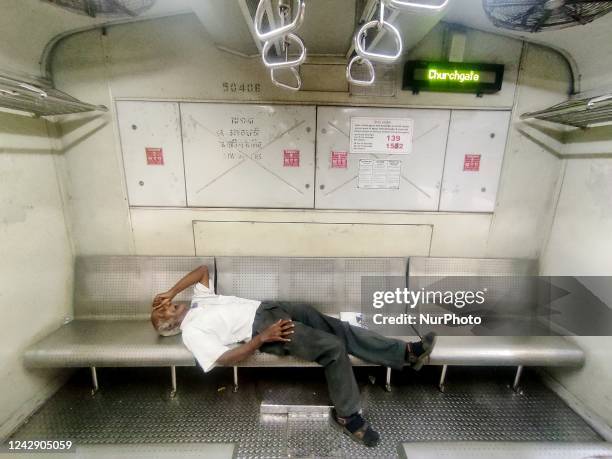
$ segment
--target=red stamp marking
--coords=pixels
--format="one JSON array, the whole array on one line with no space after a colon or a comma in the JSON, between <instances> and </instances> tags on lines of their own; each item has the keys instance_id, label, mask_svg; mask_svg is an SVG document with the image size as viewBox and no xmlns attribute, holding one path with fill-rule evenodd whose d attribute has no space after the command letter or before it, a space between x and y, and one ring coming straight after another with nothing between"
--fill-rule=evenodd
<instances>
[{"instance_id":1,"label":"red stamp marking","mask_svg":"<svg viewBox=\"0 0 612 459\"><path fill-rule=\"evenodd\" d=\"M346 169L347 167L347 152L341 151L332 151L331 154L331 168L342 168Z\"/></svg>"},{"instance_id":2,"label":"red stamp marking","mask_svg":"<svg viewBox=\"0 0 612 459\"><path fill-rule=\"evenodd\" d=\"M163 152L162 148L157 148L145 147L146 155L147 165L164 165L164 161Z\"/></svg>"},{"instance_id":3,"label":"red stamp marking","mask_svg":"<svg viewBox=\"0 0 612 459\"><path fill-rule=\"evenodd\" d=\"M468 171L472 172L473 171L478 172L480 167L480 163L481 155L479 154L466 154L464 158L463 172L464 171Z\"/></svg>"},{"instance_id":4,"label":"red stamp marking","mask_svg":"<svg viewBox=\"0 0 612 459\"><path fill-rule=\"evenodd\" d=\"M299 167L300 163L300 150L291 150L285 149L283 159L283 167Z\"/></svg>"}]
</instances>

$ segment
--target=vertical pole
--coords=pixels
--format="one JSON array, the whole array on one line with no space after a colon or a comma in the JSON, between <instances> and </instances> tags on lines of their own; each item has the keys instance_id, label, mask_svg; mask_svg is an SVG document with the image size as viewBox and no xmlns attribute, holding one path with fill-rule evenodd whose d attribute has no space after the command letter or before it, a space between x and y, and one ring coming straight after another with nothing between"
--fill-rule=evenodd
<instances>
[{"instance_id":1,"label":"vertical pole","mask_svg":"<svg viewBox=\"0 0 612 459\"><path fill-rule=\"evenodd\" d=\"M98 383L96 368L97 367L94 366L90 367L92 380L92 385L93 387L91 391L91 396L95 395L99 388Z\"/></svg>"},{"instance_id":2,"label":"vertical pole","mask_svg":"<svg viewBox=\"0 0 612 459\"><path fill-rule=\"evenodd\" d=\"M439 383L439 389L442 393L443 392L445 391L445 381L448 365L443 365L442 371Z\"/></svg>"},{"instance_id":3,"label":"vertical pole","mask_svg":"<svg viewBox=\"0 0 612 459\"><path fill-rule=\"evenodd\" d=\"M235 366L233 368L233 376L234 384L233 391L235 394L238 390L238 368L239 367Z\"/></svg>"},{"instance_id":4,"label":"vertical pole","mask_svg":"<svg viewBox=\"0 0 612 459\"><path fill-rule=\"evenodd\" d=\"M174 398L176 394L177 390L176 370L176 366L172 366L170 367L171 371L171 378L172 388L170 392L170 398Z\"/></svg>"},{"instance_id":5,"label":"vertical pole","mask_svg":"<svg viewBox=\"0 0 612 459\"><path fill-rule=\"evenodd\" d=\"M517 392L519 387L520 378L522 374L523 368L522 364L517 367L517 369L515 377L512 388L515 392Z\"/></svg>"},{"instance_id":6,"label":"vertical pole","mask_svg":"<svg viewBox=\"0 0 612 459\"><path fill-rule=\"evenodd\" d=\"M386 372L386 379L385 390L388 392L392 391L391 390L391 367L387 367Z\"/></svg>"}]
</instances>

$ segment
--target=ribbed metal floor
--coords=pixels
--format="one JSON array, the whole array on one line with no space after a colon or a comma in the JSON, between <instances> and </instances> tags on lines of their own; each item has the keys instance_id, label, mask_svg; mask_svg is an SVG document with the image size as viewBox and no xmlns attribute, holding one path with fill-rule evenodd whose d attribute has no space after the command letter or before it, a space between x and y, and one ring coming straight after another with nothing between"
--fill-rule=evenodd
<instances>
[{"instance_id":1,"label":"ribbed metal floor","mask_svg":"<svg viewBox=\"0 0 612 459\"><path fill-rule=\"evenodd\" d=\"M600 437L553 393L527 372L523 381L524 393L518 396L507 386L513 376L513 369L480 369L451 367L447 375L447 393L440 393L436 386L440 368L427 367L418 374L409 369L393 375L394 390L390 393L383 391L384 370L379 368L357 368L356 373L361 384L365 416L381 434L382 442L377 448L369 449L356 444L329 426L329 419L319 414L260 414L260 404L321 404L327 400L322 370L318 368L300 369L240 369L240 392L231 392L231 369L218 369L205 376L198 368L178 368L178 393L175 399L168 398L170 379L169 369L99 369L100 392L94 397L90 396L88 370L81 370L14 435L12 439L69 439L78 444L191 443L235 443L234 456L240 458L327 457L366 458L397 458L399 442L405 441L456 440L533 441L601 441Z\"/></svg>"}]
</instances>

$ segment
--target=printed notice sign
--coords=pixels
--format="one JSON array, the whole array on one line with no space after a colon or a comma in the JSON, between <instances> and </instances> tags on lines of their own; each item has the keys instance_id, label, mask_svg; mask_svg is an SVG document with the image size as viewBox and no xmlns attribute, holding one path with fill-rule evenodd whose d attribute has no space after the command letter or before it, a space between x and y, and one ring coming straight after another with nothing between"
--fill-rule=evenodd
<instances>
[{"instance_id":1,"label":"printed notice sign","mask_svg":"<svg viewBox=\"0 0 612 459\"><path fill-rule=\"evenodd\" d=\"M347 169L348 164L347 161L347 151L332 151L330 156L331 162L331 168L336 168Z\"/></svg>"},{"instance_id":2,"label":"printed notice sign","mask_svg":"<svg viewBox=\"0 0 612 459\"><path fill-rule=\"evenodd\" d=\"M359 159L358 182L358 188L365 189L399 189L400 184L401 164L401 160L373 160Z\"/></svg>"},{"instance_id":3,"label":"printed notice sign","mask_svg":"<svg viewBox=\"0 0 612 459\"><path fill-rule=\"evenodd\" d=\"M162 148L145 147L147 165L164 165L164 157Z\"/></svg>"},{"instance_id":4,"label":"printed notice sign","mask_svg":"<svg viewBox=\"0 0 612 459\"><path fill-rule=\"evenodd\" d=\"M364 117L352 117L350 131L350 153L381 154L408 154L412 152L412 147L414 124L414 120L409 118L386 118Z\"/></svg>"},{"instance_id":5,"label":"printed notice sign","mask_svg":"<svg viewBox=\"0 0 612 459\"><path fill-rule=\"evenodd\" d=\"M480 164L481 156L480 154L466 154L464 157L464 162L463 171L478 172L480 168Z\"/></svg>"},{"instance_id":6,"label":"printed notice sign","mask_svg":"<svg viewBox=\"0 0 612 459\"><path fill-rule=\"evenodd\" d=\"M283 167L300 167L300 150L291 150L285 149L283 157Z\"/></svg>"}]
</instances>

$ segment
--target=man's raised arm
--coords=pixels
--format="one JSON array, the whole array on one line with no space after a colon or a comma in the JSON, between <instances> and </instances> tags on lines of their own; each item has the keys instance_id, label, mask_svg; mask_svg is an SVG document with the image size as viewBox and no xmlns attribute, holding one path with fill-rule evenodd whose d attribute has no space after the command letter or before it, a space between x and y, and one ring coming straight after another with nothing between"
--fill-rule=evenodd
<instances>
[{"instance_id":1,"label":"man's raised arm","mask_svg":"<svg viewBox=\"0 0 612 459\"><path fill-rule=\"evenodd\" d=\"M290 320L281 319L271 325L262 332L254 337L250 341L230 350L225 352L217 359L216 363L225 366L231 366L245 359L251 355L265 343L281 341L286 343L292 340L288 338L293 333L294 323Z\"/></svg>"},{"instance_id":2,"label":"man's raised arm","mask_svg":"<svg viewBox=\"0 0 612 459\"><path fill-rule=\"evenodd\" d=\"M153 301L153 308L167 304L177 295L187 288L199 282L209 288L209 274L207 266L202 265L189 273L177 282L171 289L166 292L156 295Z\"/></svg>"}]
</instances>

